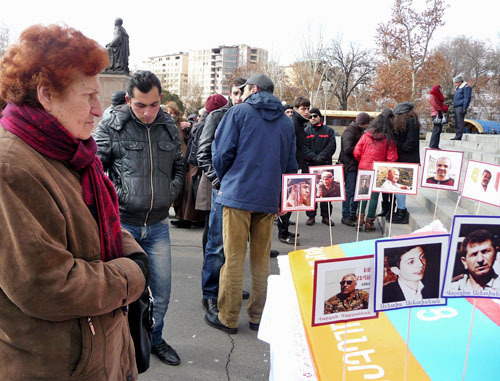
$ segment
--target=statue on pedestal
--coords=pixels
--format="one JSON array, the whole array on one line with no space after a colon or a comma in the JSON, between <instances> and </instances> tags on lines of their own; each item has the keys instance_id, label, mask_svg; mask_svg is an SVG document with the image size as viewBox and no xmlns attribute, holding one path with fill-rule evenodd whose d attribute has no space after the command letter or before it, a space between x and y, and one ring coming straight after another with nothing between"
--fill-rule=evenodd
<instances>
[{"instance_id":1,"label":"statue on pedestal","mask_svg":"<svg viewBox=\"0 0 500 381\"><path fill-rule=\"evenodd\" d=\"M110 65L106 68L105 73L112 74L129 74L128 60L130 51L129 50L129 37L126 31L122 25L124 21L120 18L115 19L115 25L113 39L111 42L106 45L108 52L110 61Z\"/></svg>"}]
</instances>

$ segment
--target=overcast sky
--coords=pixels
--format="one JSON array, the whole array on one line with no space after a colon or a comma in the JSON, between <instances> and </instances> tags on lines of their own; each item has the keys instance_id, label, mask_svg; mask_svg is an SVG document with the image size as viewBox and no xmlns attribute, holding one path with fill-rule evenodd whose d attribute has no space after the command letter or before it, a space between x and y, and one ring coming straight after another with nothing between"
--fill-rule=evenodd
<instances>
[{"instance_id":1,"label":"overcast sky","mask_svg":"<svg viewBox=\"0 0 500 381\"><path fill-rule=\"evenodd\" d=\"M305 38L315 38L323 28L323 39L327 40L342 35L344 42L355 42L364 48L374 48L373 37L378 23L389 20L394 0L337 0L279 1L273 0L229 1L157 0L135 1L84 0L80 1L42 0L31 1L12 0L2 2L0 9L0 24L9 28L12 38L16 38L23 29L32 24L64 23L78 29L104 46L112 40L115 17L121 17L124 21L124 26L130 36L131 64L136 64L150 56L169 54L195 49L210 48L226 44L247 44L251 46L267 49L271 58L288 65L301 55L301 45ZM450 5L445 14L446 25L435 33L434 45L448 37L455 37L461 34L483 40L489 40L497 45L500 41L500 30L497 12L493 5L497 2L490 0L448 0ZM424 0L414 0L415 7L424 5Z\"/></svg>"}]
</instances>

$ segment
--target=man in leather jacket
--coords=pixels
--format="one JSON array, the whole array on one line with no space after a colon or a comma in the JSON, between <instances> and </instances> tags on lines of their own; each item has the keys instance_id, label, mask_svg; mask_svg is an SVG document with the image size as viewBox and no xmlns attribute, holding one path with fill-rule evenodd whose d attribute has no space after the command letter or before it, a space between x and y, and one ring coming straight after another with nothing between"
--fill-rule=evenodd
<instances>
[{"instance_id":1,"label":"man in leather jacket","mask_svg":"<svg viewBox=\"0 0 500 381\"><path fill-rule=\"evenodd\" d=\"M101 159L104 167L115 186L119 200L121 225L130 232L148 255L151 265L151 289L155 300L152 350L165 364L178 365L181 361L175 350L162 339L164 319L168 306L171 288L171 253L169 228L167 219L171 202L179 195L183 184L184 168L177 128L171 117L160 109L162 96L160 80L151 71L137 71L132 75L127 86L126 104L112 110L109 116L101 121L94 135L98 148L97 154Z\"/></svg>"}]
</instances>

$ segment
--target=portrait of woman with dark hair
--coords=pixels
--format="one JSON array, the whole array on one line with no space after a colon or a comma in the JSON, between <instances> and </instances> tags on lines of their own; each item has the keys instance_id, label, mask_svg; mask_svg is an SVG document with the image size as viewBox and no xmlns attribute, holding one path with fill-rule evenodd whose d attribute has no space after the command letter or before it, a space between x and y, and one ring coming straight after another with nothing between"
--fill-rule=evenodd
<instances>
[{"instance_id":1,"label":"portrait of woman with dark hair","mask_svg":"<svg viewBox=\"0 0 500 381\"><path fill-rule=\"evenodd\" d=\"M403 301L420 301L424 299L439 297L439 258L434 253L440 253L440 244L429 244L425 245L409 246L385 249L384 256L388 263L391 273L396 276L395 280L384 285L382 293L382 303L387 303ZM432 268L430 265L430 257L433 257Z\"/></svg>"}]
</instances>

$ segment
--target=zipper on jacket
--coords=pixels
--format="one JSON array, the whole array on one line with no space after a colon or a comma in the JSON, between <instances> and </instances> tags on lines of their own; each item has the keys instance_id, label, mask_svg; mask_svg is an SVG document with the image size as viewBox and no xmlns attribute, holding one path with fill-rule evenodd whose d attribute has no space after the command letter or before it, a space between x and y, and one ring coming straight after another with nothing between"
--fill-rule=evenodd
<instances>
[{"instance_id":1,"label":"zipper on jacket","mask_svg":"<svg viewBox=\"0 0 500 381\"><path fill-rule=\"evenodd\" d=\"M94 337L96 333L95 330L94 326L90 317L87 317L87 321L91 332Z\"/></svg>"},{"instance_id":2,"label":"zipper on jacket","mask_svg":"<svg viewBox=\"0 0 500 381\"><path fill-rule=\"evenodd\" d=\"M147 226L147 222L149 215L153 208L154 195L153 180L153 162L152 151L150 133L150 128L152 127L147 127L148 145L149 149L150 163L150 177L151 195L151 199L150 208L147 213L146 216L144 223L144 226Z\"/></svg>"}]
</instances>

